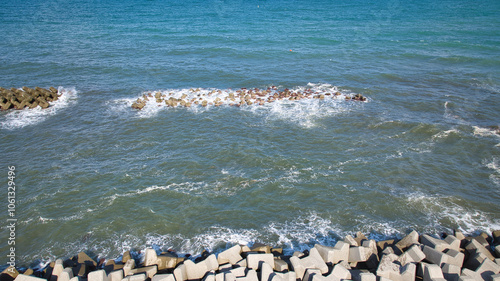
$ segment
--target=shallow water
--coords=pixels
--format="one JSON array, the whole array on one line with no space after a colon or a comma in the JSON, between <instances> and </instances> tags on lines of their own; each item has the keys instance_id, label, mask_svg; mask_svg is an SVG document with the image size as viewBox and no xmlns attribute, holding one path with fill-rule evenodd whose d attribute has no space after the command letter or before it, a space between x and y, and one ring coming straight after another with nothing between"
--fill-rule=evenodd
<instances>
[{"instance_id":1,"label":"shallow water","mask_svg":"<svg viewBox=\"0 0 500 281\"><path fill-rule=\"evenodd\" d=\"M4 38L0 42L0 87L60 87L64 97L47 110L0 112L0 165L4 170L0 182L7 187L7 167L14 164L17 172L16 251L19 264L52 260L86 250L111 258L118 257L123 251L151 246L196 254L205 249L215 252L235 243L264 242L290 250L305 249L317 242L332 246L338 238L360 230L378 239L403 234L411 229L432 233L458 228L467 233L500 228L500 136L489 126L498 126L500 59L499 2L470 3L466 1L418 2L383 1L379 3L340 1L249 1L186 1L179 3L148 1L25 1L0 3L0 24ZM369 99L366 103L341 99L279 101L261 106L200 106L171 108L151 102L141 111L131 109L132 102L148 93L193 94L189 89L220 90L223 95L242 87L264 89L273 86L295 90L340 91L343 97L361 94ZM0 255L8 254L8 229L3 226L0 238ZM7 221L7 204L1 213L1 221Z\"/></svg>"}]
</instances>

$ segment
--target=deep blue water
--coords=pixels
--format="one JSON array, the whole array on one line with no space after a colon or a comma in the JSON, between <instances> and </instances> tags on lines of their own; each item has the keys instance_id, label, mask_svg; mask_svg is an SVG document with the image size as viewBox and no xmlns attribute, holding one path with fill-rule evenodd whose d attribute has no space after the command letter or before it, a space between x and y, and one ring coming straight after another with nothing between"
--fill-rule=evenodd
<instances>
[{"instance_id":1,"label":"deep blue water","mask_svg":"<svg viewBox=\"0 0 500 281\"><path fill-rule=\"evenodd\" d=\"M293 250L307 248L315 243L332 244L340 237L360 230L376 238L400 235L412 229L432 233L458 228L467 233L500 228L500 136L492 126L500 126L500 2L494 1L231 1L4 1L0 5L0 87L60 87L63 98L46 110L0 112L0 182L6 187L8 166L15 165L17 173L17 254L20 265L39 259L44 262L88 250L113 259L129 248L139 250L151 245L196 254L205 249L217 251L235 243L263 242ZM131 108L131 103L147 92L191 96L221 90L221 98L242 87L264 89L271 87L343 93L340 99L281 101L263 106L201 106L169 108L151 101L141 112ZM6 256L8 231L4 226L0 236L0 255ZM344 96L366 95L368 102L345 101ZM1 212L0 221L7 221L7 203Z\"/></svg>"}]
</instances>

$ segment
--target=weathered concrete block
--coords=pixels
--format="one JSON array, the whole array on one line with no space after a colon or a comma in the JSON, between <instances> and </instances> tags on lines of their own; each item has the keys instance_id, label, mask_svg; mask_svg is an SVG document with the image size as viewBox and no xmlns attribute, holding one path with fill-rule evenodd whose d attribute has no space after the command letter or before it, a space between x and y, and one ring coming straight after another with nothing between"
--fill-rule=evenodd
<instances>
[{"instance_id":1,"label":"weathered concrete block","mask_svg":"<svg viewBox=\"0 0 500 281\"><path fill-rule=\"evenodd\" d=\"M263 244L259 243L255 243L251 249L256 252L263 253L271 253L271 247L268 245Z\"/></svg>"},{"instance_id":2,"label":"weathered concrete block","mask_svg":"<svg viewBox=\"0 0 500 281\"><path fill-rule=\"evenodd\" d=\"M496 247L495 247L494 251L494 255L496 258L500 258L500 247L498 246Z\"/></svg>"},{"instance_id":3,"label":"weathered concrete block","mask_svg":"<svg viewBox=\"0 0 500 281\"><path fill-rule=\"evenodd\" d=\"M448 255L442 252L430 247L424 244L423 251L426 257L425 260L426 260L431 263L439 266L439 267L443 264L448 262Z\"/></svg>"},{"instance_id":4,"label":"weathered concrete block","mask_svg":"<svg viewBox=\"0 0 500 281\"><path fill-rule=\"evenodd\" d=\"M145 273L148 278L152 278L157 272L157 267L156 265L152 265L152 266L143 267L132 269L128 272L128 275L133 275L141 273Z\"/></svg>"},{"instance_id":5,"label":"weathered concrete block","mask_svg":"<svg viewBox=\"0 0 500 281\"><path fill-rule=\"evenodd\" d=\"M124 277L125 278L121 280L123 281L144 281L148 278L147 277L145 273L139 273L141 274L132 275Z\"/></svg>"},{"instance_id":6,"label":"weathered concrete block","mask_svg":"<svg viewBox=\"0 0 500 281\"><path fill-rule=\"evenodd\" d=\"M393 262L398 259L398 256L394 254L389 254L387 255L383 255L380 262L376 272L377 277L378 276L383 277L394 280L399 280L400 278L400 272L401 266Z\"/></svg>"},{"instance_id":7,"label":"weathered concrete block","mask_svg":"<svg viewBox=\"0 0 500 281\"><path fill-rule=\"evenodd\" d=\"M186 269L185 263L183 263L175 268L173 272L174 276L176 281L184 281L188 279Z\"/></svg>"},{"instance_id":8,"label":"weathered concrete block","mask_svg":"<svg viewBox=\"0 0 500 281\"><path fill-rule=\"evenodd\" d=\"M133 259L128 259L123 268L124 276L128 276L130 271L135 268L135 260Z\"/></svg>"},{"instance_id":9,"label":"weathered concrete block","mask_svg":"<svg viewBox=\"0 0 500 281\"><path fill-rule=\"evenodd\" d=\"M105 271L106 270L96 270L96 271L89 272L87 280L90 281L107 281L109 280L107 275Z\"/></svg>"},{"instance_id":10,"label":"weathered concrete block","mask_svg":"<svg viewBox=\"0 0 500 281\"><path fill-rule=\"evenodd\" d=\"M302 258L295 257L291 257L290 260L293 269L296 273L298 278L302 279L304 275L306 269L310 268L314 269L315 268L321 270L322 274L328 273L328 267L320 255L316 248L312 248L309 253L309 256Z\"/></svg>"},{"instance_id":11,"label":"weathered concrete block","mask_svg":"<svg viewBox=\"0 0 500 281\"><path fill-rule=\"evenodd\" d=\"M261 272L261 279L259 280L274 281L296 281L296 272L292 271L285 273L274 272L272 268L269 264L265 263L262 265Z\"/></svg>"},{"instance_id":12,"label":"weathered concrete block","mask_svg":"<svg viewBox=\"0 0 500 281\"><path fill-rule=\"evenodd\" d=\"M338 241L334 247L330 247L317 244L316 243L315 247L318 251L320 255L326 263L330 263L335 264L341 261L342 260L348 261L349 257L349 244L342 241Z\"/></svg>"},{"instance_id":13,"label":"weathered concrete block","mask_svg":"<svg viewBox=\"0 0 500 281\"><path fill-rule=\"evenodd\" d=\"M457 281L460 276L461 272L461 267L451 264L443 264L441 268L442 268L443 275L446 280L451 281Z\"/></svg>"},{"instance_id":14,"label":"weathered concrete block","mask_svg":"<svg viewBox=\"0 0 500 281\"><path fill-rule=\"evenodd\" d=\"M157 258L158 260L157 254L155 250L151 248L149 248L145 250L143 265L143 266L147 266L156 265L157 263Z\"/></svg>"},{"instance_id":15,"label":"weathered concrete block","mask_svg":"<svg viewBox=\"0 0 500 281\"><path fill-rule=\"evenodd\" d=\"M184 262L185 268L187 275L187 279L191 280L192 279L199 279L203 278L206 273L212 270L218 270L218 264L216 256L213 254L211 254L204 260L197 263L192 262L194 261L189 260L185 260ZM175 274L175 269L174 271L174 276Z\"/></svg>"},{"instance_id":16,"label":"weathered concrete block","mask_svg":"<svg viewBox=\"0 0 500 281\"><path fill-rule=\"evenodd\" d=\"M267 263L273 267L274 269L274 258L273 254L268 253L270 254L249 254L246 259L247 261L247 266L248 268L258 270L262 262L263 263Z\"/></svg>"},{"instance_id":17,"label":"weathered concrete block","mask_svg":"<svg viewBox=\"0 0 500 281\"><path fill-rule=\"evenodd\" d=\"M349 252L349 257L348 262L363 262L367 261L371 254L371 250L372 249L360 246L358 247L350 247Z\"/></svg>"},{"instance_id":18,"label":"weathered concrete block","mask_svg":"<svg viewBox=\"0 0 500 281\"><path fill-rule=\"evenodd\" d=\"M158 266L158 270L173 269L180 263L185 260L183 259L185 258L178 257L172 254L167 253L157 256L156 266L157 265Z\"/></svg>"},{"instance_id":19,"label":"weathered concrete block","mask_svg":"<svg viewBox=\"0 0 500 281\"><path fill-rule=\"evenodd\" d=\"M490 276L491 280L492 281L500 281L500 274L494 274L496 275L492 275Z\"/></svg>"},{"instance_id":20,"label":"weathered concrete block","mask_svg":"<svg viewBox=\"0 0 500 281\"><path fill-rule=\"evenodd\" d=\"M403 254L399 256L398 260L401 264L403 266L409 263L417 263L425 259L426 256L424 252L421 250L419 245L415 244L412 245L414 246L412 246L406 250Z\"/></svg>"},{"instance_id":21,"label":"weathered concrete block","mask_svg":"<svg viewBox=\"0 0 500 281\"><path fill-rule=\"evenodd\" d=\"M485 259L481 264L476 270L477 274L478 272L484 280L488 280L493 275L500 273L500 266L488 259Z\"/></svg>"},{"instance_id":22,"label":"weathered concrete block","mask_svg":"<svg viewBox=\"0 0 500 281\"><path fill-rule=\"evenodd\" d=\"M302 279L304 281L311 281L313 280L313 276L318 275L318 276L322 276L321 271L318 269L313 269L309 268L308 270L307 268Z\"/></svg>"},{"instance_id":23,"label":"weathered concrete block","mask_svg":"<svg viewBox=\"0 0 500 281\"><path fill-rule=\"evenodd\" d=\"M444 279L444 277L441 268L436 264L426 264L425 267L423 279L423 281L433 281L439 278Z\"/></svg>"},{"instance_id":24,"label":"weathered concrete block","mask_svg":"<svg viewBox=\"0 0 500 281\"><path fill-rule=\"evenodd\" d=\"M229 263L233 265L235 264L242 259L241 254L241 250L242 250L240 245L236 245L218 254L217 259L219 265L222 264Z\"/></svg>"},{"instance_id":25,"label":"weathered concrete block","mask_svg":"<svg viewBox=\"0 0 500 281\"><path fill-rule=\"evenodd\" d=\"M414 244L420 244L419 241L419 235L417 231L413 230L412 232L407 235L398 242L397 241L396 245L399 249L403 250L410 247Z\"/></svg>"},{"instance_id":26,"label":"weathered concrete block","mask_svg":"<svg viewBox=\"0 0 500 281\"><path fill-rule=\"evenodd\" d=\"M460 247L461 241L453 235L448 235L444 240L445 242L449 244L449 249L454 249L452 250L460 251Z\"/></svg>"},{"instance_id":27,"label":"weathered concrete block","mask_svg":"<svg viewBox=\"0 0 500 281\"><path fill-rule=\"evenodd\" d=\"M93 266L97 266L97 263L85 253L84 252L80 252L77 256L77 263L83 264L84 263L89 263L93 265Z\"/></svg>"},{"instance_id":28,"label":"weathered concrete block","mask_svg":"<svg viewBox=\"0 0 500 281\"><path fill-rule=\"evenodd\" d=\"M401 280L415 280L416 276L416 265L413 263L409 263L404 266L403 265L400 269Z\"/></svg>"},{"instance_id":29,"label":"weathered concrete block","mask_svg":"<svg viewBox=\"0 0 500 281\"><path fill-rule=\"evenodd\" d=\"M460 277L468 277L475 281L478 280L480 281L483 280L480 274L476 272L466 268L464 268L463 267L462 272ZM460 278L459 279L460 281Z\"/></svg>"},{"instance_id":30,"label":"weathered concrete block","mask_svg":"<svg viewBox=\"0 0 500 281\"><path fill-rule=\"evenodd\" d=\"M333 268L332 272L328 275L337 279L344 280L346 280L351 279L351 275L350 271L340 264L336 264Z\"/></svg>"},{"instance_id":31,"label":"weathered concrete block","mask_svg":"<svg viewBox=\"0 0 500 281\"><path fill-rule=\"evenodd\" d=\"M55 262L54 267L52 273L53 276L59 276L62 272L64 270L63 261L62 259L57 259Z\"/></svg>"},{"instance_id":32,"label":"weathered concrete block","mask_svg":"<svg viewBox=\"0 0 500 281\"><path fill-rule=\"evenodd\" d=\"M346 237L345 235L344 242L350 245L351 246L360 246L356 240L350 235L347 235Z\"/></svg>"},{"instance_id":33,"label":"weathered concrete block","mask_svg":"<svg viewBox=\"0 0 500 281\"><path fill-rule=\"evenodd\" d=\"M356 232L354 239L357 243L358 246L361 246L363 241L368 239L362 232L358 231L359 232Z\"/></svg>"},{"instance_id":34,"label":"weathered concrete block","mask_svg":"<svg viewBox=\"0 0 500 281\"><path fill-rule=\"evenodd\" d=\"M462 267L463 265L465 255L462 253L456 250L452 249L446 249L444 253L448 256L447 259L447 263L455 265L459 267Z\"/></svg>"},{"instance_id":35,"label":"weathered concrete block","mask_svg":"<svg viewBox=\"0 0 500 281\"><path fill-rule=\"evenodd\" d=\"M286 261L276 258L274 260L274 270L278 271L279 272L284 271L289 269L288 264Z\"/></svg>"},{"instance_id":36,"label":"weathered concrete block","mask_svg":"<svg viewBox=\"0 0 500 281\"><path fill-rule=\"evenodd\" d=\"M122 269L118 269L120 270L113 271L108 274L108 280L111 281L121 281L124 277L124 273Z\"/></svg>"},{"instance_id":37,"label":"weathered concrete block","mask_svg":"<svg viewBox=\"0 0 500 281\"><path fill-rule=\"evenodd\" d=\"M432 237L426 234L424 234L420 236L421 245L422 244L426 245L429 247L441 252L446 249L450 248L450 245L444 241L440 239Z\"/></svg>"},{"instance_id":38,"label":"weathered concrete block","mask_svg":"<svg viewBox=\"0 0 500 281\"><path fill-rule=\"evenodd\" d=\"M243 259L239 261L234 265L242 267L247 267L247 262L246 258L244 259Z\"/></svg>"},{"instance_id":39,"label":"weathered concrete block","mask_svg":"<svg viewBox=\"0 0 500 281\"><path fill-rule=\"evenodd\" d=\"M74 277L72 268L65 268L60 274L58 277L57 281L68 281L72 278ZM123 277L118 280L119 281L123 278ZM114 280L109 280L112 281L116 281Z\"/></svg>"},{"instance_id":40,"label":"weathered concrete block","mask_svg":"<svg viewBox=\"0 0 500 281\"><path fill-rule=\"evenodd\" d=\"M482 253L478 252L471 256L465 261L464 266L465 267L471 270L475 271L481 264L485 259L488 259L487 256Z\"/></svg>"},{"instance_id":41,"label":"weathered concrete block","mask_svg":"<svg viewBox=\"0 0 500 281\"><path fill-rule=\"evenodd\" d=\"M488 259L493 260L494 260L494 257L490 251L481 244L478 240L474 238L467 244L465 248L469 253L469 254L473 255L477 252L484 254Z\"/></svg>"},{"instance_id":42,"label":"weathered concrete block","mask_svg":"<svg viewBox=\"0 0 500 281\"><path fill-rule=\"evenodd\" d=\"M377 255L378 255L377 245L375 240L371 239L372 240L364 240L361 242L361 246L366 248L370 249L370 253Z\"/></svg>"}]
</instances>

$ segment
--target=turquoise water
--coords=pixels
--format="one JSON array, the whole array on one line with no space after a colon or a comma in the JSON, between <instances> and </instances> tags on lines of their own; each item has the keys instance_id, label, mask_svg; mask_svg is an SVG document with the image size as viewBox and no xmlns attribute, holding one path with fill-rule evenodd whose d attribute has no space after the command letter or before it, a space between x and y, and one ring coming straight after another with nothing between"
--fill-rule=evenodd
<instances>
[{"instance_id":1,"label":"turquoise water","mask_svg":"<svg viewBox=\"0 0 500 281\"><path fill-rule=\"evenodd\" d=\"M412 229L433 234L458 228L467 233L500 228L500 136L491 126L500 126L500 29L500 3L496 1L379 1L182 1L3 1L0 5L0 87L59 87L63 98L46 110L0 112L1 185L7 187L8 166L16 166L16 253L19 264L42 263L87 249L103 257L116 258L125 250L141 250L148 246L195 254L205 249L215 252L235 243L262 242L292 250L305 249L318 242L331 246L340 237L360 230L377 239L399 235ZM132 110L131 103L144 94L159 92L192 97L215 90L223 97L243 87L263 89L273 86L295 90L311 89L322 93L340 91L341 99L279 101L263 106L203 106L169 108L151 101L142 111ZM0 233L0 257L8 254L6 222ZM367 102L346 101L343 97L359 94L368 98ZM7 222L7 202L0 220Z\"/></svg>"}]
</instances>

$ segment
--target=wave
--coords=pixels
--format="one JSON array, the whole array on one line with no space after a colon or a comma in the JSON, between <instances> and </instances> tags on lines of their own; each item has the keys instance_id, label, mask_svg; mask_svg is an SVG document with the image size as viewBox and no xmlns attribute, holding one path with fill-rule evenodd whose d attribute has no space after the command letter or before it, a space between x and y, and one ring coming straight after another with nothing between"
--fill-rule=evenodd
<instances>
[{"instance_id":1,"label":"wave","mask_svg":"<svg viewBox=\"0 0 500 281\"><path fill-rule=\"evenodd\" d=\"M46 120L50 116L56 115L59 111L75 103L77 96L77 91L73 88L68 88L58 87L58 93L62 94L57 101L53 102L47 109L43 109L39 106L35 107L37 108L29 109L28 108L21 110L11 110L1 117L0 126L1 129L12 130L21 128L32 125L37 124Z\"/></svg>"}]
</instances>

